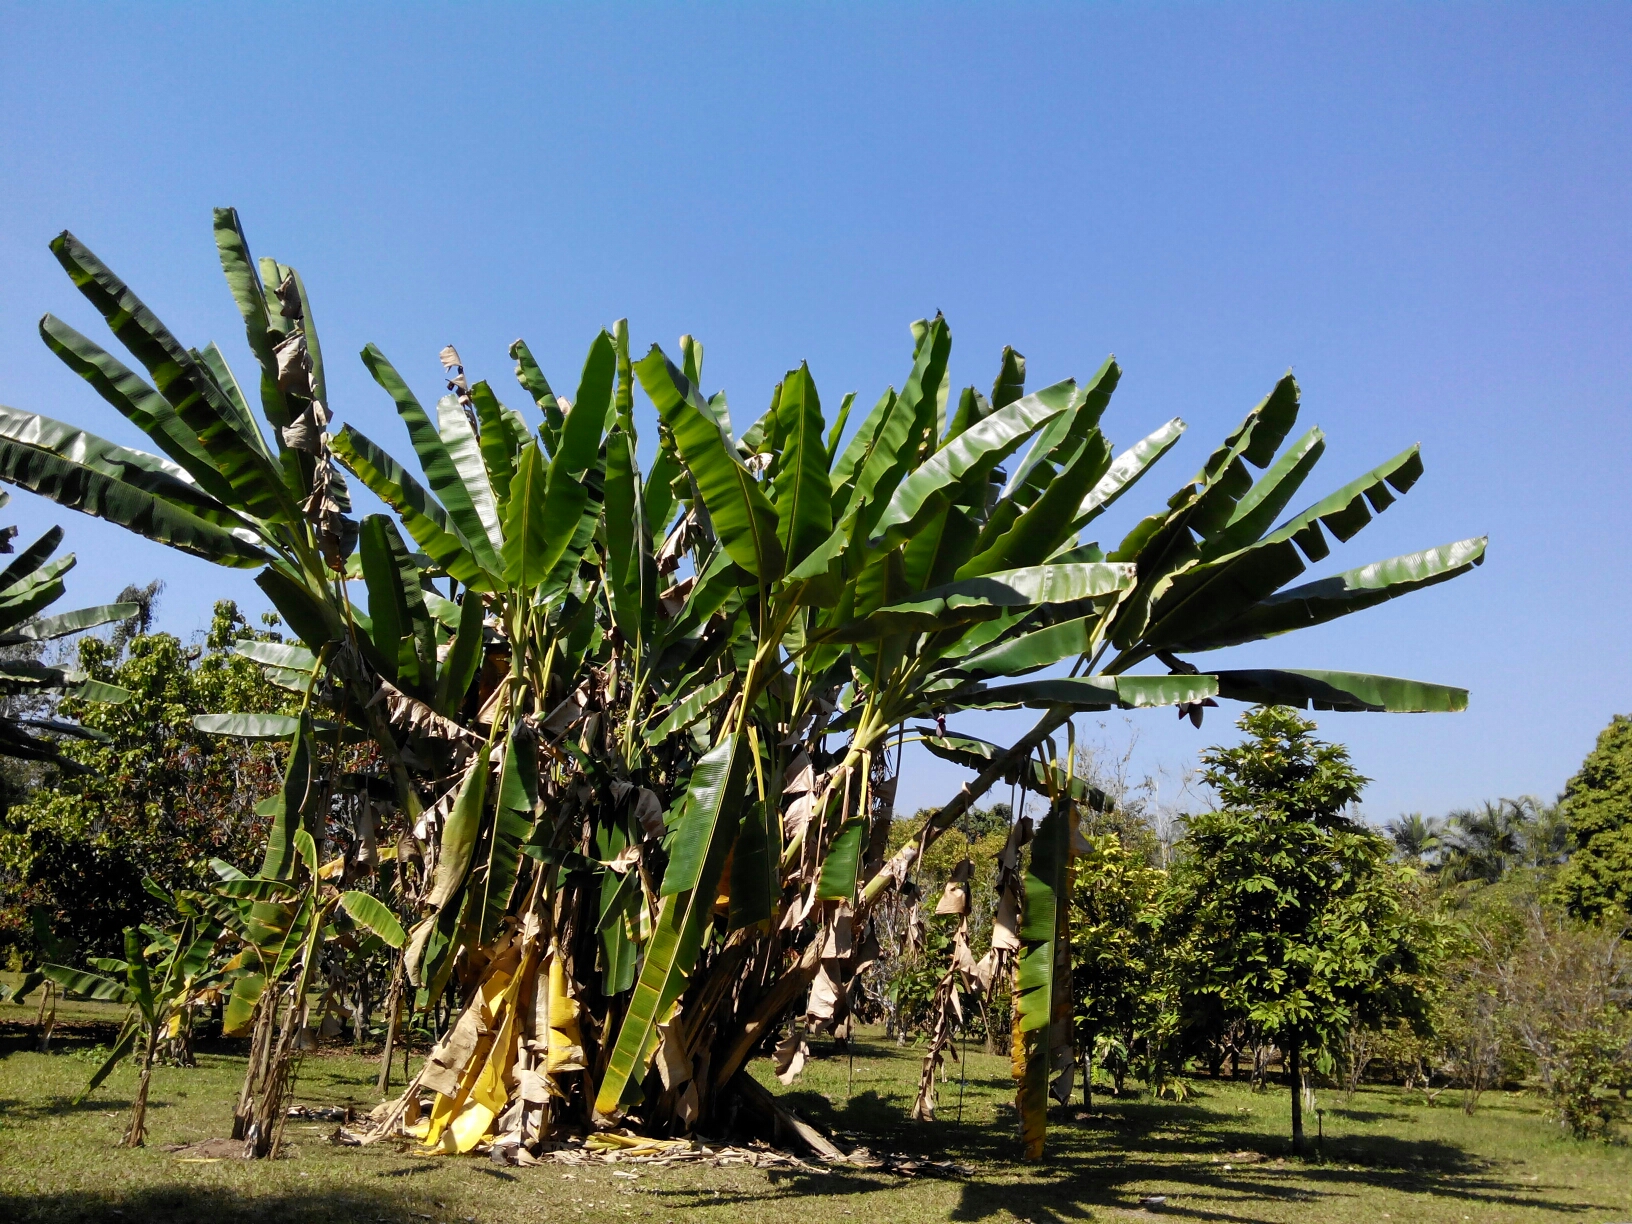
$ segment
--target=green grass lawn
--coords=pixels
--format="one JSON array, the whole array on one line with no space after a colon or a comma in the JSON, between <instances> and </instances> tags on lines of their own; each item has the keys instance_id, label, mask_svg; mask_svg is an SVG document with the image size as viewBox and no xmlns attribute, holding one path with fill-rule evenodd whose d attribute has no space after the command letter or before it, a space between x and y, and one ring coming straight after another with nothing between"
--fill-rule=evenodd
<instances>
[{"instance_id":1,"label":"green grass lawn","mask_svg":"<svg viewBox=\"0 0 1632 1224\"><path fill-rule=\"evenodd\" d=\"M1064 1110L1051 1123L1048 1160L1041 1167L1017 1164L1007 1059L970 1052L959 1122L959 1066L941 1090L941 1121L925 1125L907 1120L918 1071L918 1053L865 1034L852 1060L821 1042L801 1081L784 1091L761 1062L754 1069L807 1117L875 1150L957 1159L975 1170L968 1178L906 1177L871 1171L597 1165L506 1168L480 1158L419 1157L407 1143L347 1149L326 1141L335 1124L288 1124L288 1159L258 1165L232 1160L187 1164L162 1147L226 1134L243 1064L233 1053L203 1054L197 1068L156 1070L147 1149L117 1150L136 1074L124 1066L81 1107L67 1103L93 1068L85 1046L97 1035L80 1027L49 1054L34 1053L27 1028L33 1012L6 1004L0 1015L0 1221L342 1221L461 1222L623 1220L845 1224L846 1216L879 1221L1081 1221L1168 1218L1203 1221L1295 1221L1632 1220L1632 1148L1564 1140L1527 1095L1488 1094L1472 1118L1444 1099L1432 1109L1392 1088L1365 1088L1350 1102L1326 1093L1324 1158L1286 1160L1288 1109L1285 1094L1202 1080L1185 1104L1096 1097L1092 1111ZM296 1099L308 1104L373 1104L374 1060L327 1052L304 1060ZM105 1019L95 1005L72 1005L61 1012L70 1021ZM1148 1195L1166 1195L1166 1206L1148 1211L1138 1205Z\"/></svg>"}]
</instances>

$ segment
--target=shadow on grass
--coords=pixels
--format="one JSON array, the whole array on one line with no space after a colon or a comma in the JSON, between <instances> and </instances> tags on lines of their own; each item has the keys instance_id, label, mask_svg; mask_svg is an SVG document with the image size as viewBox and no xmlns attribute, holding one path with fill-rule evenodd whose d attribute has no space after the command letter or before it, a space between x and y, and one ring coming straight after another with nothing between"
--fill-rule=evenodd
<instances>
[{"instance_id":1,"label":"shadow on grass","mask_svg":"<svg viewBox=\"0 0 1632 1224\"><path fill-rule=\"evenodd\" d=\"M899 1096L866 1091L841 1104L818 1092L788 1092L781 1098L812 1120L875 1149L973 1164L979 1171L965 1182L951 1220L978 1221L1014 1212L1038 1224L1061 1224L1088 1219L1095 1208L1137 1209L1149 1193L1168 1196L1162 1214L1192 1220L1227 1220L1247 1224L1285 1216L1288 1205L1302 1204L1318 1219L1321 1204L1385 1193L1424 1195L1482 1207L1543 1207L1564 1217L1617 1209L1619 1204L1588 1201L1576 1187L1519 1179L1453 1141L1351 1134L1324 1140L1324 1151L1303 1161L1290 1157L1290 1139L1270 1138L1225 1106L1211 1107L1205 1088L1183 1104L1143 1098L1096 1098L1094 1109L1051 1110L1047 1158L1040 1167L1016 1164L1014 1108L998 1101L996 1125L989 1121L993 1096L1013 1091L1008 1079L970 1075L967 1086L983 1094L983 1120L959 1124L955 1115L956 1080L941 1087L939 1121L926 1125L908 1122ZM834 1171L783 1176L769 1197L798 1193L885 1195L871 1210L876 1215L898 1180L864 1173ZM1407 1116L1395 1110L1328 1109L1328 1116L1361 1123L1394 1121ZM1239 1165L1226 1159L1240 1150L1263 1156ZM900 1052L879 1048L866 1056L900 1057Z\"/></svg>"},{"instance_id":2,"label":"shadow on grass","mask_svg":"<svg viewBox=\"0 0 1632 1224\"><path fill-rule=\"evenodd\" d=\"M249 1197L211 1188L178 1185L140 1190L122 1194L116 1191L21 1197L0 1196L0 1218L14 1224L109 1224L220 1224L224 1220L245 1224L346 1224L383 1219L400 1220L406 1215L401 1197L358 1187Z\"/></svg>"},{"instance_id":3,"label":"shadow on grass","mask_svg":"<svg viewBox=\"0 0 1632 1224\"><path fill-rule=\"evenodd\" d=\"M54 1116L101 1113L122 1116L128 1113L133 1103L128 1098L94 1095L89 1099L76 1102L72 1097L60 1096L39 1100L0 1099L0 1116L17 1121L36 1121ZM148 1112L154 1113L173 1108L173 1102L155 1097L149 1099Z\"/></svg>"}]
</instances>

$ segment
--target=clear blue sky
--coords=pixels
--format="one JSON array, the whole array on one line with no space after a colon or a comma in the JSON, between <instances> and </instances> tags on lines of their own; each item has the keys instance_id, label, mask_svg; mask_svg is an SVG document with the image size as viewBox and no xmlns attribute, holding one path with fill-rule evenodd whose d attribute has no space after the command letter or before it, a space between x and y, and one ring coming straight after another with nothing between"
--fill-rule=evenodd
<instances>
[{"instance_id":1,"label":"clear blue sky","mask_svg":"<svg viewBox=\"0 0 1632 1224\"><path fill-rule=\"evenodd\" d=\"M706 383L756 414L782 370L808 359L827 404L854 388L868 401L909 370L909 321L942 309L953 327L956 384L989 384L1004 342L1026 353L1036 382L1089 373L1112 351L1126 371L1105 426L1124 445L1178 414L1192 430L1106 536L1173 490L1289 365L1330 447L1309 488L1320 495L1417 440L1428 468L1417 488L1332 560L1341 567L1485 532L1490 560L1475 574L1336 625L1236 652L1241 659L1397 673L1470 687L1465 716L1324 715L1375 782L1366 805L1374 819L1524 792L1554 795L1628 695L1628 413L1632 385L1632 7L1416 5L965 6L101 6L5 4L0 103L0 398L136 443L134 433L42 347L33 326L46 309L103 335L45 248L55 231L73 228L192 345L218 339L235 363L248 357L210 242L210 206L236 204L256 251L299 266L313 295L337 415L406 451L400 428L353 354L374 340L429 394L441 345L456 342L473 374L513 387L504 347L519 334L568 385L596 328L627 315L638 347L691 331L707 342ZM265 606L245 576L198 563L20 493L0 516L32 532L64 519L82 563L69 582L75 604L105 601L129 581L165 578L164 626L191 634L219 596ZM1218 717L1198 733L1157 711L1141 715L1143 759L1181 766L1230 730ZM908 807L950 794L958 774L911 758L900 801ZM996 737L1020 726L1019 717L977 725Z\"/></svg>"}]
</instances>

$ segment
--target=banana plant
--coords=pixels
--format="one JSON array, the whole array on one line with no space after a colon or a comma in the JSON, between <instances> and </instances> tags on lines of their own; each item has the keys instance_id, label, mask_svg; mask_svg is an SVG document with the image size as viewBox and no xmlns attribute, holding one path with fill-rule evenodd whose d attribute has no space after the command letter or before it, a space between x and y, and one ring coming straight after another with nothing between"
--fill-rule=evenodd
<instances>
[{"instance_id":1,"label":"banana plant","mask_svg":"<svg viewBox=\"0 0 1632 1224\"><path fill-rule=\"evenodd\" d=\"M1459 709L1466 693L1442 686L1329 671L1206 670L1183 657L1320 623L1466 572L1484 556L1476 539L1287 587L1411 487L1422 469L1414 448L1289 519L1282 516L1324 447L1317 429L1285 445L1299 412L1297 385L1285 377L1181 490L1108 553L1090 539L1096 520L1177 443L1184 425L1172 420L1118 455L1100 428L1121 368L1027 392L1024 358L1005 349L990 396L967 387L949 414L951 334L943 318L915 323L912 368L849 433L853 394L828 422L808 366L787 371L765 412L740 429L723 393L703 393L703 347L691 337L634 361L622 322L594 338L573 399L558 396L523 341L509 351L537 417L506 406L487 382L470 383L452 346L441 353L448 393L429 411L377 345L361 358L404 422L420 476L350 425L332 435L310 304L292 269L251 261L234 213L217 213L217 244L257 362L269 444L216 350L183 350L131 293L68 234L53 249L155 381L152 387L65 325L42 322L45 339L168 456L129 452L47 419L0 410L0 476L222 564L249 565L301 643L244 645L273 679L309 695L298 718L213 717L212 730L289 741L290 764L260 877L224 882L281 942L253 939L264 981L291 990L339 901L299 872L316 854L325 794L315 741L360 726L376 744L424 862L401 968L425 1008L454 988L463 1010L386 1122L414 1126L420 1085L438 1094L424 1137L452 1149L528 1143L584 1115L682 1131L705 1116L752 1050L806 993L812 1020L836 1022L846 980L866 958L868 913L982 791L1004 776L1049 794L1063 814L1099 798L1049 764L1048 739L1079 710L1173 706L1194 718L1220 698L1370 710ZM916 718L936 721L925 742L978 774L887 862L891 737ZM944 721L966 711L1022 707L1043 712L1034 730L1007 748L948 731ZM658 444L650 472L639 469L635 387L656 407ZM352 525L345 481L331 456L392 509ZM1059 939L1038 919L1022 964L1048 964ZM1051 824L1028 868L1040 880L1060 870ZM1035 1041L1021 1062L1024 1082L1051 1051ZM271 1008L260 1008L253 1049L271 1041Z\"/></svg>"},{"instance_id":2,"label":"banana plant","mask_svg":"<svg viewBox=\"0 0 1632 1224\"><path fill-rule=\"evenodd\" d=\"M65 593L63 577L76 563L74 554L50 560L65 533L54 526L0 570L0 647L10 648L11 657L0 659L0 694L30 698L59 693L118 705L130 695L118 686L96 681L75 670L44 664L30 656L42 644L130 617L138 610L135 604L117 603L44 616L40 615ZM98 731L53 718L18 717L8 713L0 717L0 755L23 760L48 762L73 771L84 768L61 754L57 743L30 733L39 731L82 739L101 739ZM9 552L13 527L0 536L0 551ZM10 498L0 491L0 506Z\"/></svg>"},{"instance_id":3,"label":"banana plant","mask_svg":"<svg viewBox=\"0 0 1632 1224\"><path fill-rule=\"evenodd\" d=\"M142 1147L146 1131L145 1118L153 1066L161 1041L184 1021L183 1013L201 992L211 986L218 973L211 967L211 955L222 930L194 898L184 893L170 898L148 880L147 886L175 904L180 918L168 929L125 928L125 958L93 958L91 963L100 973L78 970L55 963L42 966L44 976L65 993L126 1006L127 1014L112 1049L74 1100L80 1103L106 1079L116 1065L140 1047L139 1078L130 1120L120 1146Z\"/></svg>"}]
</instances>

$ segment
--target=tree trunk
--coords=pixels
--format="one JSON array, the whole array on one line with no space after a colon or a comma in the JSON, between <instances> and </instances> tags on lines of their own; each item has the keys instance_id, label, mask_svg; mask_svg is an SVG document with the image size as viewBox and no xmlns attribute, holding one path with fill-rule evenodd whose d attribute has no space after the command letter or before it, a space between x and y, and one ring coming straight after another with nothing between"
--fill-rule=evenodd
<instances>
[{"instance_id":1,"label":"tree trunk","mask_svg":"<svg viewBox=\"0 0 1632 1224\"><path fill-rule=\"evenodd\" d=\"M405 950L399 954L389 989L386 1004L386 1027L376 1092L383 1098L388 1090L391 1070L391 1065L400 1016L404 977Z\"/></svg>"},{"instance_id":2,"label":"tree trunk","mask_svg":"<svg viewBox=\"0 0 1632 1224\"><path fill-rule=\"evenodd\" d=\"M1292 1097L1292 1148L1294 1155L1302 1155L1304 1149L1303 1100L1300 1049L1298 1038L1294 1037L1288 1042L1287 1053L1287 1061Z\"/></svg>"},{"instance_id":3,"label":"tree trunk","mask_svg":"<svg viewBox=\"0 0 1632 1224\"><path fill-rule=\"evenodd\" d=\"M1094 1044L1094 1034L1089 1031L1084 1034L1082 1045L1082 1062L1083 1082L1082 1086L1083 1106L1086 1111L1091 1108L1092 1055Z\"/></svg>"},{"instance_id":4,"label":"tree trunk","mask_svg":"<svg viewBox=\"0 0 1632 1224\"><path fill-rule=\"evenodd\" d=\"M149 1030L145 1044L137 1092L133 1103L130 1122L126 1133L121 1142L121 1146L131 1148L143 1146L145 1134L145 1113L149 1094L151 1074L158 1040L158 1029Z\"/></svg>"},{"instance_id":5,"label":"tree trunk","mask_svg":"<svg viewBox=\"0 0 1632 1224\"><path fill-rule=\"evenodd\" d=\"M42 1053L48 1052L56 1017L56 987L54 982L48 980L44 983L37 1015L36 1026L38 1033L38 1050Z\"/></svg>"},{"instance_id":6,"label":"tree trunk","mask_svg":"<svg viewBox=\"0 0 1632 1224\"><path fill-rule=\"evenodd\" d=\"M265 1074L265 1068L270 1057L275 1025L277 991L269 984L256 1002L249 1054L244 1081L235 1111L231 1137L235 1140L243 1140L247 1138L253 1119L255 1101Z\"/></svg>"}]
</instances>

